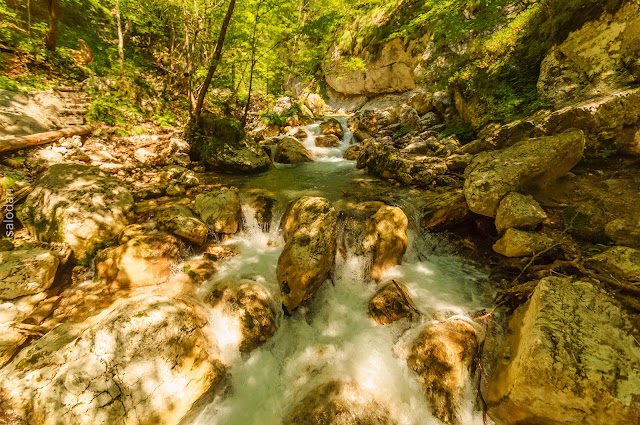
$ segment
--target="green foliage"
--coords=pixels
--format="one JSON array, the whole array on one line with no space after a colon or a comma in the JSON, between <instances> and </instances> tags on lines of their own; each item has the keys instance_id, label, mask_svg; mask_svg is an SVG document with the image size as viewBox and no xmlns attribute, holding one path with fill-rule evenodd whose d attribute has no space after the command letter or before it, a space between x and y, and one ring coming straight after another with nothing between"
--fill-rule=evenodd
<instances>
[{"instance_id":1,"label":"green foliage","mask_svg":"<svg viewBox=\"0 0 640 425\"><path fill-rule=\"evenodd\" d=\"M4 76L0 76L0 89L7 90L16 91L20 91L18 84L14 81Z\"/></svg>"},{"instance_id":2,"label":"green foliage","mask_svg":"<svg viewBox=\"0 0 640 425\"><path fill-rule=\"evenodd\" d=\"M86 117L89 122L102 122L108 125L122 125L139 122L143 120L144 114L132 103L130 98L122 96L118 94L110 94L96 98L90 105Z\"/></svg>"}]
</instances>

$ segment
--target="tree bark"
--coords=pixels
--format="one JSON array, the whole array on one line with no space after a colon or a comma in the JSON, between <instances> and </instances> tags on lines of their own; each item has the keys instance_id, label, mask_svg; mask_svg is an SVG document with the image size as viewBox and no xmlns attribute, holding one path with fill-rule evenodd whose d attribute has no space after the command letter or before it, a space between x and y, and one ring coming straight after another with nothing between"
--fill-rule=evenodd
<instances>
[{"instance_id":1,"label":"tree bark","mask_svg":"<svg viewBox=\"0 0 640 425\"><path fill-rule=\"evenodd\" d=\"M58 23L60 11L60 7L59 0L48 0L49 29L47 34L45 38L45 44L46 48L50 51L55 51L57 42Z\"/></svg>"},{"instance_id":2,"label":"tree bark","mask_svg":"<svg viewBox=\"0 0 640 425\"><path fill-rule=\"evenodd\" d=\"M251 62L249 81L248 95L246 103L244 108L244 112L241 121L242 128L246 127L247 120L250 107L251 97L253 85L253 81L255 66L257 61L256 58L257 40L256 38L260 15L260 10L263 2L264 1L260 0L257 6L253 30L252 39Z\"/></svg>"},{"instance_id":3,"label":"tree bark","mask_svg":"<svg viewBox=\"0 0 640 425\"><path fill-rule=\"evenodd\" d=\"M59 130L18 137L11 139L0 141L0 153L36 146L55 141L63 137L68 137L76 135L85 135L93 131L94 127L90 125L84 125L82 126L75 126L69 127Z\"/></svg>"},{"instance_id":4,"label":"tree bark","mask_svg":"<svg viewBox=\"0 0 640 425\"><path fill-rule=\"evenodd\" d=\"M197 124L199 121L202 110L205 97L208 90L217 67L222 55L222 49L227 30L235 8L236 0L230 0L230 2L224 19L221 28L214 53L208 72L198 96L197 102L194 109L193 120Z\"/></svg>"},{"instance_id":5,"label":"tree bark","mask_svg":"<svg viewBox=\"0 0 640 425\"><path fill-rule=\"evenodd\" d=\"M115 0L115 11L114 11L116 22L117 27L118 45L118 53L120 62L124 62L124 36L122 26L120 6L120 0Z\"/></svg>"}]
</instances>

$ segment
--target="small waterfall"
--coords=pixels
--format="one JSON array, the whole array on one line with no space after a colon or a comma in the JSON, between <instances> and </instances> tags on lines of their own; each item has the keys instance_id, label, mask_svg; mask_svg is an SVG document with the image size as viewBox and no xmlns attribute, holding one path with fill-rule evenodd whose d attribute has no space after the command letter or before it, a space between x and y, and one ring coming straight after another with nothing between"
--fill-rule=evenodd
<instances>
[{"instance_id":1,"label":"small waterfall","mask_svg":"<svg viewBox=\"0 0 640 425\"><path fill-rule=\"evenodd\" d=\"M368 277L368 269L371 259L351 252L338 253L331 279L326 281L314 299L296 310L292 316L284 318L279 310L278 330L264 345L245 355L238 354L234 334L237 326L212 312L215 333L227 344L224 359L230 367L227 390L216 393L213 401L202 409L190 423L196 425L281 425L287 412L315 387L334 380L348 381L361 390L356 396L383 403L388 412L391 423L402 425L442 424L432 414L421 384L406 362L407 350L420 325L452 317L465 317L468 312L486 307L483 286L486 276L472 265L460 258L434 235L412 231L410 237L410 244L403 263L386 274L378 286ZM244 231L224 242L239 250L239 255L224 262L218 274L201 288L203 296L218 282L225 279L250 279L262 285L273 297L275 305L280 306L278 284L276 278L276 264L284 243L278 228L279 218L275 213L268 233L262 231L250 207L244 206ZM401 280L406 286L415 306L423 314L412 323L403 321L381 326L368 317L368 303L378 287L392 279ZM481 413L474 409L475 397L471 392L465 400L461 415L464 424L479 425L483 423Z\"/></svg>"}]
</instances>

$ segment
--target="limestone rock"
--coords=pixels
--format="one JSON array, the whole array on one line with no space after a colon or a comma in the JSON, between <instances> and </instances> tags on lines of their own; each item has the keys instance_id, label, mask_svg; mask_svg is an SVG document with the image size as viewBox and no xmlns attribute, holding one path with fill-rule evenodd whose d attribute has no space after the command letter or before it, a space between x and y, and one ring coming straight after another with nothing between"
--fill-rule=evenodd
<instances>
[{"instance_id":1,"label":"limestone rock","mask_svg":"<svg viewBox=\"0 0 640 425\"><path fill-rule=\"evenodd\" d=\"M217 190L197 195L195 201L195 211L212 230L217 233L233 234L239 230L242 215L241 208L241 201L237 193L231 190Z\"/></svg>"},{"instance_id":2,"label":"limestone rock","mask_svg":"<svg viewBox=\"0 0 640 425\"><path fill-rule=\"evenodd\" d=\"M216 262L208 258L200 258L198 259L191 259L182 263L182 270L190 279L195 284L200 284L210 279L218 270Z\"/></svg>"},{"instance_id":3,"label":"limestone rock","mask_svg":"<svg viewBox=\"0 0 640 425\"><path fill-rule=\"evenodd\" d=\"M53 283L59 263L58 257L51 252L41 248L24 249L20 248L9 251L0 251L0 299L12 299L26 295L42 292L49 288Z\"/></svg>"},{"instance_id":4,"label":"limestone rock","mask_svg":"<svg viewBox=\"0 0 640 425\"><path fill-rule=\"evenodd\" d=\"M229 118L223 119L217 118L209 113L203 113L200 122L200 135L194 137L191 147L191 158L196 161L202 160L210 171L216 171L236 173L260 173L268 170L271 165L271 160L259 145L250 140L245 138L245 133L238 122Z\"/></svg>"},{"instance_id":5,"label":"limestone rock","mask_svg":"<svg viewBox=\"0 0 640 425\"><path fill-rule=\"evenodd\" d=\"M420 197L415 203L420 206L421 215L420 222L421 227L428 230L440 230L460 224L466 220L470 212L463 193L460 191L455 192L449 192L435 196L430 196L430 194L426 194Z\"/></svg>"},{"instance_id":6,"label":"limestone rock","mask_svg":"<svg viewBox=\"0 0 640 425\"><path fill-rule=\"evenodd\" d=\"M263 286L251 280L234 281L228 279L215 283L207 300L214 310L214 321L224 317L224 323L228 328L216 330L225 333L236 332L235 338L232 344L236 345L240 352L250 352L266 342L276 332L276 314L271 295ZM227 341L230 338L222 338Z\"/></svg>"},{"instance_id":7,"label":"limestone rock","mask_svg":"<svg viewBox=\"0 0 640 425\"><path fill-rule=\"evenodd\" d=\"M283 304L288 312L292 312L300 303L313 297L321 285L326 280L335 260L337 229L337 215L335 210L329 202L324 198L304 196L293 202L286 211L282 221L282 226L285 244L277 264L277 275L283 298Z\"/></svg>"},{"instance_id":8,"label":"limestone rock","mask_svg":"<svg viewBox=\"0 0 640 425\"><path fill-rule=\"evenodd\" d=\"M268 192L263 192L255 195L250 203L252 209L254 210L255 218L258 224L263 231L268 232L274 215L274 211L278 200L274 195Z\"/></svg>"},{"instance_id":9,"label":"limestone rock","mask_svg":"<svg viewBox=\"0 0 640 425\"><path fill-rule=\"evenodd\" d=\"M614 299L590 283L563 278L550 277L540 281L528 302L516 311L509 323L510 333L503 343L494 350L500 355L495 364L485 366L493 372L485 378L483 393L491 417L499 424L526 423L599 425L605 423L613 425L636 424L640 415L640 349L631 334L632 325L627 314Z\"/></svg>"},{"instance_id":10,"label":"limestone rock","mask_svg":"<svg viewBox=\"0 0 640 425\"><path fill-rule=\"evenodd\" d=\"M379 403L367 396L364 390L351 383L339 381L331 381L315 388L308 394L288 413L283 422L284 425L393 425L388 410Z\"/></svg>"},{"instance_id":11,"label":"limestone rock","mask_svg":"<svg viewBox=\"0 0 640 425\"><path fill-rule=\"evenodd\" d=\"M219 363L213 361L208 349L212 344L207 335L207 313L192 302L164 297L145 295L122 302L110 312L82 325L60 325L19 353L17 357L0 371L0 392L3 396L3 415L22 418L29 424L88 424L176 424L196 400L210 388L223 374Z\"/></svg>"},{"instance_id":12,"label":"limestone rock","mask_svg":"<svg viewBox=\"0 0 640 425\"><path fill-rule=\"evenodd\" d=\"M346 149L343 155L344 160L345 159L354 161L357 160L361 150L361 147L358 145L352 145Z\"/></svg>"},{"instance_id":13,"label":"limestone rock","mask_svg":"<svg viewBox=\"0 0 640 425\"><path fill-rule=\"evenodd\" d=\"M341 236L340 245L341 249L360 255L372 254L371 278L377 281L390 269L400 263L408 245L408 237L406 233L408 226L408 219L402 210L398 207L385 205L384 203L372 201L349 206L345 210L341 211L340 218L345 230Z\"/></svg>"},{"instance_id":14,"label":"limestone rock","mask_svg":"<svg viewBox=\"0 0 640 425\"><path fill-rule=\"evenodd\" d=\"M344 132L340 123L336 118L330 118L320 123L319 128L322 135L334 135L340 139L344 136Z\"/></svg>"},{"instance_id":15,"label":"limestone rock","mask_svg":"<svg viewBox=\"0 0 640 425\"><path fill-rule=\"evenodd\" d=\"M407 103L421 116L429 112L433 109L433 95L429 92L423 89L416 89L409 93L408 99Z\"/></svg>"},{"instance_id":16,"label":"limestone rock","mask_svg":"<svg viewBox=\"0 0 640 425\"><path fill-rule=\"evenodd\" d=\"M585 261L585 265L598 271L606 275L612 274L617 278L633 282L640 282L640 250L622 246L616 246L589 258Z\"/></svg>"},{"instance_id":17,"label":"limestone rock","mask_svg":"<svg viewBox=\"0 0 640 425\"><path fill-rule=\"evenodd\" d=\"M331 89L342 95L372 95L386 93L403 92L414 89L415 85L413 70L415 59L405 49L402 39L398 37L390 41L384 45L378 57L368 54L363 55L366 65L364 70L341 66L341 62L344 60L336 49L330 53L327 62L324 67L327 83Z\"/></svg>"},{"instance_id":18,"label":"limestone rock","mask_svg":"<svg viewBox=\"0 0 640 425\"><path fill-rule=\"evenodd\" d=\"M494 251L502 255L509 257L523 257L535 255L545 250L552 248L554 244L554 240L543 234L535 232L531 232L514 229L507 229L502 237L493 246Z\"/></svg>"},{"instance_id":19,"label":"limestone rock","mask_svg":"<svg viewBox=\"0 0 640 425\"><path fill-rule=\"evenodd\" d=\"M133 236L120 246L108 248L100 252L96 257L95 262L97 275L108 282L116 282L122 286L134 288L161 284L167 282L172 273L174 267L178 262L183 252L183 246L177 238L165 232L158 232Z\"/></svg>"},{"instance_id":20,"label":"limestone rock","mask_svg":"<svg viewBox=\"0 0 640 425\"><path fill-rule=\"evenodd\" d=\"M206 240L208 233L208 226L201 220L187 207L180 205L173 205L159 212L155 218L160 229L176 235L184 239L197 245L202 245Z\"/></svg>"},{"instance_id":21,"label":"limestone rock","mask_svg":"<svg viewBox=\"0 0 640 425\"><path fill-rule=\"evenodd\" d=\"M37 182L33 191L27 198L22 208L18 211L20 220L37 240L44 242L65 242L70 246L79 261L87 260L98 248L114 242L128 223L129 215L133 208L134 198L123 183L105 174L95 167L73 164L58 164L50 167Z\"/></svg>"},{"instance_id":22,"label":"limestone rock","mask_svg":"<svg viewBox=\"0 0 640 425\"><path fill-rule=\"evenodd\" d=\"M606 235L617 244L638 248L640 248L640 219L636 216L628 216L630 217L619 218L607 223L604 230Z\"/></svg>"},{"instance_id":23,"label":"limestone rock","mask_svg":"<svg viewBox=\"0 0 640 425\"><path fill-rule=\"evenodd\" d=\"M491 152L484 152L476 155L469 166L465 171L464 193L470 209L475 213L495 218L500 201L510 192L517 191L528 186L550 184L571 170L582 158L585 144L585 138L582 131L577 130L553 136L525 140L503 150Z\"/></svg>"},{"instance_id":24,"label":"limestone rock","mask_svg":"<svg viewBox=\"0 0 640 425\"><path fill-rule=\"evenodd\" d=\"M590 97L628 85L639 78L640 32L640 5L636 2L628 2L613 14L605 12L599 19L588 22L583 27L569 35L566 40L551 49L543 60L537 85L538 93L544 98L560 103L564 101Z\"/></svg>"},{"instance_id":25,"label":"limestone rock","mask_svg":"<svg viewBox=\"0 0 640 425\"><path fill-rule=\"evenodd\" d=\"M413 309L410 303L410 298L404 285L400 283L389 283L379 290L373 298L369 302L369 316L377 322L383 325L395 322L404 318L411 318L413 313Z\"/></svg>"},{"instance_id":26,"label":"limestone rock","mask_svg":"<svg viewBox=\"0 0 640 425\"><path fill-rule=\"evenodd\" d=\"M313 162L314 160L310 152L296 139L292 137L285 137L277 143L274 155L274 161L279 163L290 164L294 164L306 162Z\"/></svg>"},{"instance_id":27,"label":"limestone rock","mask_svg":"<svg viewBox=\"0 0 640 425\"><path fill-rule=\"evenodd\" d=\"M336 135L330 134L332 135L323 135L316 137L315 142L314 142L317 147L337 147L341 145L341 141Z\"/></svg>"},{"instance_id":28,"label":"limestone rock","mask_svg":"<svg viewBox=\"0 0 640 425\"><path fill-rule=\"evenodd\" d=\"M503 198L499 205L496 216L496 228L500 233L509 228L514 228L527 230L531 230L543 222L548 217L544 211L533 197L520 194L516 192L511 192Z\"/></svg>"},{"instance_id":29,"label":"limestone rock","mask_svg":"<svg viewBox=\"0 0 640 425\"><path fill-rule=\"evenodd\" d=\"M478 346L478 338L476 328L466 321L458 319L451 319L444 322L426 326L414 341L407 362L408 366L419 376L432 407L434 415L447 424L462 425L458 410L462 401L465 387L470 377L470 369L476 354Z\"/></svg>"}]
</instances>

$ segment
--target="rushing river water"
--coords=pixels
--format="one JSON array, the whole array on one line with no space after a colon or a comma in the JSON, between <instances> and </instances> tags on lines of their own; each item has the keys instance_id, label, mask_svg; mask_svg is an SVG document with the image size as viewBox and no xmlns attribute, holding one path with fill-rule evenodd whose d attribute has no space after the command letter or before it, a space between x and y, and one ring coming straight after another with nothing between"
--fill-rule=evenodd
<instances>
[{"instance_id":1,"label":"rushing river water","mask_svg":"<svg viewBox=\"0 0 640 425\"><path fill-rule=\"evenodd\" d=\"M406 366L407 344L416 336L422 324L453 317L463 317L488 305L486 275L469 262L459 257L445 239L419 231L415 225L411 226L409 247L401 264L391 271L377 284L368 277L367 265L371 259L349 253L337 256L332 278L324 283L316 297L289 317L279 312L277 332L267 343L249 354L240 355L224 324L213 330L221 341L229 340L228 347L223 346L223 361L231 365L226 390L219 390L208 403L189 419L189 424L230 425L278 425L293 405L318 385L334 380L350 381L363 391L358 396L384 402L393 423L405 425L440 424L432 415L418 377ZM363 177L352 162L341 158L352 137L348 131L340 148L315 148L312 140L318 132L317 124L306 127L311 135L304 142L318 160L313 163L291 166L280 166L261 176L239 178L232 182L242 190L257 188L269 190L281 196L280 214L288 201L298 196L311 194L337 201L353 179ZM223 243L234 246L240 253L223 263L214 280L203 285L203 294L221 279L250 279L263 285L279 306L280 298L275 266L284 244L279 228L277 213L268 232L262 232L248 206L243 209L245 222L244 231ZM368 302L379 287L393 278L405 283L420 317L409 323L405 320L383 327L368 317ZM469 394L462 409L462 423L471 425L482 424L481 414L475 406L475 395Z\"/></svg>"}]
</instances>

